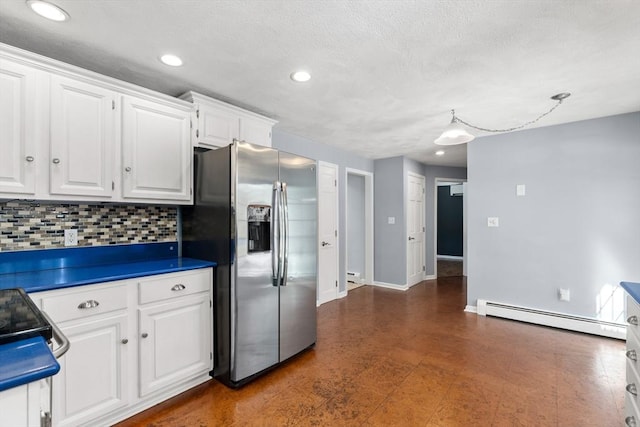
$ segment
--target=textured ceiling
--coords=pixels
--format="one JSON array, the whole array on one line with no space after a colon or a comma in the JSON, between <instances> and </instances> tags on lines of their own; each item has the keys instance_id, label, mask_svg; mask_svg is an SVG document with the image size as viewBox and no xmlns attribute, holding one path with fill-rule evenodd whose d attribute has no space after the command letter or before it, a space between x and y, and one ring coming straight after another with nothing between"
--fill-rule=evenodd
<instances>
[{"instance_id":1,"label":"textured ceiling","mask_svg":"<svg viewBox=\"0 0 640 427\"><path fill-rule=\"evenodd\" d=\"M461 119L488 128L508 128L530 120L554 105L549 96L566 90L574 94L535 126L550 125L640 110L640 0L513 0L415 1L209 0L52 0L72 16L65 24L48 21L32 13L23 0L0 0L0 41L172 95L194 90L275 118L284 131L373 158L403 155L430 164L465 166L466 146L446 147L446 155L436 158L434 140L450 120L450 109L455 108ZM167 51L181 56L185 64L180 68L167 68L156 59ZM293 83L288 76L299 67L311 71L313 78L308 84Z\"/></svg>"}]
</instances>

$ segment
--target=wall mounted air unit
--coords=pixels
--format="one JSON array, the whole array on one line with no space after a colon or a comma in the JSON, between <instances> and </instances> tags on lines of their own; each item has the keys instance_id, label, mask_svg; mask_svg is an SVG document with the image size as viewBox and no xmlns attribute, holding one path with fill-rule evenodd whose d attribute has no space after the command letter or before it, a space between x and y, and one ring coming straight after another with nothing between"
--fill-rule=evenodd
<instances>
[{"instance_id":1,"label":"wall mounted air unit","mask_svg":"<svg viewBox=\"0 0 640 427\"><path fill-rule=\"evenodd\" d=\"M462 184L458 184L460 185L451 185L450 188L450 196L463 196L464 192L464 188Z\"/></svg>"}]
</instances>

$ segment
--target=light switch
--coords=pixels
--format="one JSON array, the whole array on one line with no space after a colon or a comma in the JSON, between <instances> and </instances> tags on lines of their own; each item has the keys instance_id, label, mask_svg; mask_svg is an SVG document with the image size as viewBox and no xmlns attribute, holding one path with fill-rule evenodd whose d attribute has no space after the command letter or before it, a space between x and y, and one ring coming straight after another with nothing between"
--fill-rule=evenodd
<instances>
[{"instance_id":1,"label":"light switch","mask_svg":"<svg viewBox=\"0 0 640 427\"><path fill-rule=\"evenodd\" d=\"M523 184L518 184L516 187L516 192L517 196L525 196L525 185Z\"/></svg>"},{"instance_id":2,"label":"light switch","mask_svg":"<svg viewBox=\"0 0 640 427\"><path fill-rule=\"evenodd\" d=\"M487 226L490 227L499 227L499 218L497 217L488 217Z\"/></svg>"},{"instance_id":3,"label":"light switch","mask_svg":"<svg viewBox=\"0 0 640 427\"><path fill-rule=\"evenodd\" d=\"M395 217L388 217L388 224L392 224L391 225L395 224Z\"/></svg>"}]
</instances>

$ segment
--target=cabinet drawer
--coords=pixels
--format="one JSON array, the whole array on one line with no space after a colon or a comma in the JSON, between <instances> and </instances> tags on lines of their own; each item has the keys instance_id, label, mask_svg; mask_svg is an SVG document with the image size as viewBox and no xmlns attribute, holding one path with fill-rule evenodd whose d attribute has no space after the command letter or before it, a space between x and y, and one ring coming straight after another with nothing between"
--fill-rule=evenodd
<instances>
[{"instance_id":1,"label":"cabinet drawer","mask_svg":"<svg viewBox=\"0 0 640 427\"><path fill-rule=\"evenodd\" d=\"M189 295L201 292L208 292L212 284L212 277L210 268L205 270L198 270L191 273L180 273L158 277L153 276L139 281L138 287L139 291L139 303L144 304L157 301Z\"/></svg>"},{"instance_id":2,"label":"cabinet drawer","mask_svg":"<svg viewBox=\"0 0 640 427\"><path fill-rule=\"evenodd\" d=\"M627 320L628 326L627 330L632 332L636 334L636 336L640 336L640 327L637 325L640 325L640 305L636 302L634 298L627 294Z\"/></svg>"},{"instance_id":3,"label":"cabinet drawer","mask_svg":"<svg viewBox=\"0 0 640 427\"><path fill-rule=\"evenodd\" d=\"M126 284L105 288L97 288L94 286L83 286L81 291L80 289L69 292L66 292L62 295L55 295L47 296L42 298L42 305L43 309L52 319L56 323L90 316L109 312L121 309L126 309L127 305L127 297Z\"/></svg>"},{"instance_id":4,"label":"cabinet drawer","mask_svg":"<svg viewBox=\"0 0 640 427\"><path fill-rule=\"evenodd\" d=\"M640 419L638 409L636 404L632 395L627 392L625 396L624 426L632 427L640 424Z\"/></svg>"},{"instance_id":5,"label":"cabinet drawer","mask_svg":"<svg viewBox=\"0 0 640 427\"><path fill-rule=\"evenodd\" d=\"M640 360L640 342L637 336L633 331L629 330L627 333L626 342L626 356L628 360L629 364L628 366L632 366L637 376L640 368L639 358Z\"/></svg>"},{"instance_id":6,"label":"cabinet drawer","mask_svg":"<svg viewBox=\"0 0 640 427\"><path fill-rule=\"evenodd\" d=\"M638 396L640 392L640 380L637 375L634 368L633 369L631 360L627 360L626 376L625 393L626 398L630 399L634 404L636 408L640 404L640 400Z\"/></svg>"}]
</instances>

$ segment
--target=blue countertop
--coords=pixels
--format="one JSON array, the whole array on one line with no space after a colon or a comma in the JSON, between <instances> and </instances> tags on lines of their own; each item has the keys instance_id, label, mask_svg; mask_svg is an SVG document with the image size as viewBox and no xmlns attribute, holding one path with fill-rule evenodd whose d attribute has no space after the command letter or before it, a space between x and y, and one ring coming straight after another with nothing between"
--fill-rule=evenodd
<instances>
[{"instance_id":1,"label":"blue countertop","mask_svg":"<svg viewBox=\"0 0 640 427\"><path fill-rule=\"evenodd\" d=\"M640 304L640 283L630 282L621 282L620 284L627 292L630 295Z\"/></svg>"},{"instance_id":2,"label":"blue countertop","mask_svg":"<svg viewBox=\"0 0 640 427\"><path fill-rule=\"evenodd\" d=\"M0 391L29 383L44 378L54 375L59 371L60 367L50 350L44 338L40 337L34 337L6 344L0 345L0 358L1 362L0 375Z\"/></svg>"},{"instance_id":3,"label":"blue countertop","mask_svg":"<svg viewBox=\"0 0 640 427\"><path fill-rule=\"evenodd\" d=\"M91 284L216 266L216 262L177 257L177 242L136 244L8 252L0 252L0 289L22 288L29 293ZM44 339L37 337L0 345L0 391L21 385L56 374L60 368Z\"/></svg>"},{"instance_id":4,"label":"blue countertop","mask_svg":"<svg viewBox=\"0 0 640 427\"><path fill-rule=\"evenodd\" d=\"M112 281L216 266L216 262L177 257L177 242L157 243L44 250L0 253L0 289L22 288L27 292L35 292Z\"/></svg>"}]
</instances>

